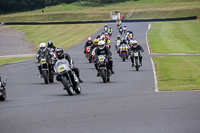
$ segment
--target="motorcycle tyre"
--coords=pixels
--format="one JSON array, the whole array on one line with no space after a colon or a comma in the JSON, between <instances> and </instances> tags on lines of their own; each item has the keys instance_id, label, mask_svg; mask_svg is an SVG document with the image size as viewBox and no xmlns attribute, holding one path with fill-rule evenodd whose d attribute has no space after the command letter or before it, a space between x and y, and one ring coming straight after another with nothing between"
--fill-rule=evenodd
<instances>
[{"instance_id":1,"label":"motorcycle tyre","mask_svg":"<svg viewBox=\"0 0 200 133\"><path fill-rule=\"evenodd\" d=\"M2 93L2 95L0 97L0 101L5 101L5 100L7 96L5 89Z\"/></svg>"},{"instance_id":2,"label":"motorcycle tyre","mask_svg":"<svg viewBox=\"0 0 200 133\"><path fill-rule=\"evenodd\" d=\"M62 80L63 85L66 90L71 97L74 93L74 90L73 89L70 85L69 87L69 82L67 78L68 77L63 77Z\"/></svg>"},{"instance_id":3,"label":"motorcycle tyre","mask_svg":"<svg viewBox=\"0 0 200 133\"><path fill-rule=\"evenodd\" d=\"M43 71L42 74L42 75L44 79L45 84L48 84L49 83L48 72L47 71Z\"/></svg>"},{"instance_id":4,"label":"motorcycle tyre","mask_svg":"<svg viewBox=\"0 0 200 133\"><path fill-rule=\"evenodd\" d=\"M122 61L125 61L126 58L124 54L122 56Z\"/></svg>"},{"instance_id":5,"label":"motorcycle tyre","mask_svg":"<svg viewBox=\"0 0 200 133\"><path fill-rule=\"evenodd\" d=\"M107 82L106 77L106 73L104 69L102 70L101 71L101 75L104 83L106 83Z\"/></svg>"}]
</instances>

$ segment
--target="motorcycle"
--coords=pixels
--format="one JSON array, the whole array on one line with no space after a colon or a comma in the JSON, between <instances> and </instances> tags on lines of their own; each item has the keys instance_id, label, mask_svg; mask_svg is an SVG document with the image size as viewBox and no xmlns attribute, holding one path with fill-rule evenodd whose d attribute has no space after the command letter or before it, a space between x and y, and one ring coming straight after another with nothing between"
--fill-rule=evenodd
<instances>
[{"instance_id":1,"label":"motorcycle","mask_svg":"<svg viewBox=\"0 0 200 133\"><path fill-rule=\"evenodd\" d=\"M109 30L108 34L111 38L112 35L112 32L110 31Z\"/></svg>"},{"instance_id":2,"label":"motorcycle","mask_svg":"<svg viewBox=\"0 0 200 133\"><path fill-rule=\"evenodd\" d=\"M61 59L63 60L58 60L55 65L55 70L58 77L60 77L60 80L64 87L64 90L66 90L70 96L76 94L74 93L79 94L81 93L81 88L80 83L77 76L74 71L73 72L71 68L73 68L73 62L71 67L70 69L69 62L65 59Z\"/></svg>"},{"instance_id":3,"label":"motorcycle","mask_svg":"<svg viewBox=\"0 0 200 133\"><path fill-rule=\"evenodd\" d=\"M128 46L126 44L122 44L120 48L120 55L122 59L122 61L126 61L124 60L128 59L129 54L128 51Z\"/></svg>"},{"instance_id":4,"label":"motorcycle","mask_svg":"<svg viewBox=\"0 0 200 133\"><path fill-rule=\"evenodd\" d=\"M139 51L133 51L134 56L133 61L134 59L134 65L136 69L136 71L138 71L140 66L141 66L139 60Z\"/></svg>"},{"instance_id":5,"label":"motorcycle","mask_svg":"<svg viewBox=\"0 0 200 133\"><path fill-rule=\"evenodd\" d=\"M121 41L119 40L116 41L115 49L117 52L118 54L119 52L119 48Z\"/></svg>"},{"instance_id":6,"label":"motorcycle","mask_svg":"<svg viewBox=\"0 0 200 133\"><path fill-rule=\"evenodd\" d=\"M89 62L90 64L92 61L90 53L91 46L87 46L89 47L86 47L86 55L85 55Z\"/></svg>"},{"instance_id":7,"label":"motorcycle","mask_svg":"<svg viewBox=\"0 0 200 133\"><path fill-rule=\"evenodd\" d=\"M98 56L97 67L100 73L100 78L101 76L104 83L111 81L110 80L111 72L109 72L110 70L106 67L108 67L106 61L107 60L104 55L100 55Z\"/></svg>"},{"instance_id":8,"label":"motorcycle","mask_svg":"<svg viewBox=\"0 0 200 133\"><path fill-rule=\"evenodd\" d=\"M47 85L49 83L53 83L54 81L54 74L53 70L52 61L48 61L47 58L45 58L44 56L40 58L40 63L42 74L43 79L44 77L44 81Z\"/></svg>"},{"instance_id":9,"label":"motorcycle","mask_svg":"<svg viewBox=\"0 0 200 133\"><path fill-rule=\"evenodd\" d=\"M119 32L122 36L123 30L122 28L119 28Z\"/></svg>"},{"instance_id":10,"label":"motorcycle","mask_svg":"<svg viewBox=\"0 0 200 133\"><path fill-rule=\"evenodd\" d=\"M6 92L6 88L5 88L7 81L7 77L5 76L2 82L1 80L1 76L0 79L0 101L5 101L7 96Z\"/></svg>"},{"instance_id":11,"label":"motorcycle","mask_svg":"<svg viewBox=\"0 0 200 133\"><path fill-rule=\"evenodd\" d=\"M95 51L97 47L95 47L92 51L92 60L94 64L95 62L94 58L95 54Z\"/></svg>"}]
</instances>

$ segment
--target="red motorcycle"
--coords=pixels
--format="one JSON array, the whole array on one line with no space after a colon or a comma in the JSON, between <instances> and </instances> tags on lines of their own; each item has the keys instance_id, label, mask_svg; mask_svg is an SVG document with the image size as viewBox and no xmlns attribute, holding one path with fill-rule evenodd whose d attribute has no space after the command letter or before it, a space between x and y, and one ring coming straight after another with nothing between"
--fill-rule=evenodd
<instances>
[{"instance_id":1,"label":"red motorcycle","mask_svg":"<svg viewBox=\"0 0 200 133\"><path fill-rule=\"evenodd\" d=\"M91 46L87 46L89 47L86 47L86 57L88 60L90 64L92 60L91 57L90 52Z\"/></svg>"}]
</instances>

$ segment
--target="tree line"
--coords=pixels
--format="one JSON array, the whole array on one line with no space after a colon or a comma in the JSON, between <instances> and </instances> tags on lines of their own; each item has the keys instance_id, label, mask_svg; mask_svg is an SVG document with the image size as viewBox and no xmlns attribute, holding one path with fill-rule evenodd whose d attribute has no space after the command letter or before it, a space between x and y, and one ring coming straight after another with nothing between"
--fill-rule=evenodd
<instances>
[{"instance_id":1,"label":"tree line","mask_svg":"<svg viewBox=\"0 0 200 133\"><path fill-rule=\"evenodd\" d=\"M47 6L51 6L65 3L68 4L76 2L77 5L84 6L100 6L106 4L116 3L120 2L129 1L127 0L0 0L0 13L2 14L14 12L30 11L32 10L39 9L43 8Z\"/></svg>"}]
</instances>

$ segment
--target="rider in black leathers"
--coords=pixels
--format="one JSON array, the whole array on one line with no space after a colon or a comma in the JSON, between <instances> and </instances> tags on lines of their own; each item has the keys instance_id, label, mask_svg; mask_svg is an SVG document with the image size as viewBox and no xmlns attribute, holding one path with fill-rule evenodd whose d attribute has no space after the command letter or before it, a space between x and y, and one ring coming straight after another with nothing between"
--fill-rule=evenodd
<instances>
[{"instance_id":1,"label":"rider in black leathers","mask_svg":"<svg viewBox=\"0 0 200 133\"><path fill-rule=\"evenodd\" d=\"M54 46L52 41L48 41L48 44L47 48L52 49L54 50L51 52L55 52L56 47Z\"/></svg>"},{"instance_id":2,"label":"rider in black leathers","mask_svg":"<svg viewBox=\"0 0 200 133\"><path fill-rule=\"evenodd\" d=\"M54 57L51 51L47 48L45 43L41 43L40 45L40 49L37 51L36 56L36 63L39 63L41 58L41 57L46 58L49 63L50 63L49 68L50 71L53 71L53 66L51 62L50 62L53 58ZM39 64L38 69L40 73L39 78L42 78L42 72L41 67Z\"/></svg>"},{"instance_id":3,"label":"rider in black leathers","mask_svg":"<svg viewBox=\"0 0 200 133\"><path fill-rule=\"evenodd\" d=\"M139 52L139 58L140 64L142 67L142 57L140 51L143 52L144 52L144 50L141 45L138 45L136 40L131 40L130 43L132 46L130 47L130 51L135 51ZM134 53L133 53L130 58L132 62L132 68L134 65Z\"/></svg>"},{"instance_id":4,"label":"rider in black leathers","mask_svg":"<svg viewBox=\"0 0 200 133\"><path fill-rule=\"evenodd\" d=\"M106 55L106 59L108 60L107 64L108 68L108 71L110 68L111 73L114 74L113 68L113 64L112 57L111 58L112 54L110 50L106 45L105 47L105 42L103 41L99 41L98 46L95 51L95 58L96 62L98 59L98 55ZM96 64L95 65L97 72L97 77L101 75L100 74Z\"/></svg>"},{"instance_id":5,"label":"rider in black leathers","mask_svg":"<svg viewBox=\"0 0 200 133\"><path fill-rule=\"evenodd\" d=\"M72 66L74 67L70 69L72 69L72 71L74 71L78 78L80 83L84 82L81 80L79 72L80 72L78 68L74 66L74 63L70 57L71 56L67 53L65 53L61 47L57 47L56 50L56 59L54 61L55 64L57 60L60 60L66 58L64 59L68 60L70 67ZM60 81L60 77L58 76L56 77L57 81Z\"/></svg>"}]
</instances>

